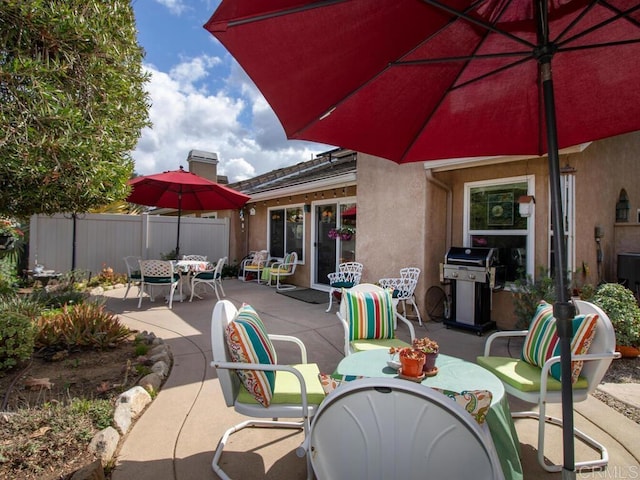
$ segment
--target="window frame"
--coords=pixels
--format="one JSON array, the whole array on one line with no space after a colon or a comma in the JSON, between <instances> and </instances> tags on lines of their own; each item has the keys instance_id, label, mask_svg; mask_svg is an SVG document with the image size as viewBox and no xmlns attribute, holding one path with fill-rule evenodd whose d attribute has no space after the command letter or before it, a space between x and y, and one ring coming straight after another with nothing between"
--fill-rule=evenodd
<instances>
[{"instance_id":1,"label":"window frame","mask_svg":"<svg viewBox=\"0 0 640 480\"><path fill-rule=\"evenodd\" d=\"M463 246L468 247L472 246L471 239L473 235L492 235L496 236L519 235L526 236L526 247L527 251L526 260L526 275L535 278L535 208L530 216L526 218L527 222L527 226L526 230L520 229L504 230L471 230L470 226L471 206L471 194L473 189L484 187L492 187L520 183L527 183L527 195L534 196L535 188L535 178L532 174L512 177L496 178L478 181L468 182L464 183L463 233ZM507 281L505 285L505 289L509 290L514 281ZM513 208L517 208L517 199L514 199L515 204Z\"/></svg>"},{"instance_id":2,"label":"window frame","mask_svg":"<svg viewBox=\"0 0 640 480\"><path fill-rule=\"evenodd\" d=\"M267 216L266 220L267 224L267 248L268 252L271 252L272 242L272 223L271 221L273 212L278 211L284 211L284 218L283 229L287 224L287 214L288 210L298 209L301 211L302 221L301 219L302 227L301 252L298 252L297 264L304 264L306 253L306 216L304 208L304 203L294 203L296 204L280 205L267 208ZM290 251L287 247L287 240L286 232L283 232L284 254L282 257L271 257L279 260L283 260L285 255Z\"/></svg>"}]
</instances>

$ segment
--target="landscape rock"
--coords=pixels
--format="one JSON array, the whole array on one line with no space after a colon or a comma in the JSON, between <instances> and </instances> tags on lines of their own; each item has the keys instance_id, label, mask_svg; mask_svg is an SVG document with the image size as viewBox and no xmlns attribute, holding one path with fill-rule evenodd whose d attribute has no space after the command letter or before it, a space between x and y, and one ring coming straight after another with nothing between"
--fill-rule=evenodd
<instances>
[{"instance_id":1,"label":"landscape rock","mask_svg":"<svg viewBox=\"0 0 640 480\"><path fill-rule=\"evenodd\" d=\"M166 378L170 371L169 365L170 364L163 361L157 361L151 368L152 372L157 374L161 376L162 378Z\"/></svg>"},{"instance_id":2,"label":"landscape rock","mask_svg":"<svg viewBox=\"0 0 640 480\"><path fill-rule=\"evenodd\" d=\"M155 345L153 348L151 348L147 354L147 356L152 357L156 355L163 354L169 355L170 354L170 350L168 345L164 343L163 343Z\"/></svg>"},{"instance_id":3,"label":"landscape rock","mask_svg":"<svg viewBox=\"0 0 640 480\"><path fill-rule=\"evenodd\" d=\"M103 466L100 460L96 460L90 464L78 470L71 476L70 480L105 480L105 478Z\"/></svg>"},{"instance_id":4,"label":"landscape rock","mask_svg":"<svg viewBox=\"0 0 640 480\"><path fill-rule=\"evenodd\" d=\"M171 362L169 354L165 351L151 356L149 356L149 360L154 363L160 362L164 362L168 366Z\"/></svg>"},{"instance_id":5,"label":"landscape rock","mask_svg":"<svg viewBox=\"0 0 640 480\"><path fill-rule=\"evenodd\" d=\"M114 414L114 422L119 431L124 435L128 432L132 422L137 416L152 400L148 392L140 386L136 386L123 393L118 397Z\"/></svg>"},{"instance_id":6,"label":"landscape rock","mask_svg":"<svg viewBox=\"0 0 640 480\"><path fill-rule=\"evenodd\" d=\"M162 378L159 374L155 373L150 373L142 378L138 383L142 387L149 392L158 392L160 388L162 382Z\"/></svg>"},{"instance_id":7,"label":"landscape rock","mask_svg":"<svg viewBox=\"0 0 640 480\"><path fill-rule=\"evenodd\" d=\"M89 451L96 454L99 457L102 467L108 464L113 457L117 449L120 438L120 436L116 429L112 427L108 427L94 436L89 446ZM86 477L90 479L94 477Z\"/></svg>"}]
</instances>

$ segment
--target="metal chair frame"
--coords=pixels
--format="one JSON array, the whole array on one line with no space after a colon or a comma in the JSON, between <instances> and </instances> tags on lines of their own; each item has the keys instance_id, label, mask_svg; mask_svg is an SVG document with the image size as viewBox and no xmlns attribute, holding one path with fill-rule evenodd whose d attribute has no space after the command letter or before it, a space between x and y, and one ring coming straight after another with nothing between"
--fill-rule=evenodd
<instances>
[{"instance_id":1,"label":"metal chair frame","mask_svg":"<svg viewBox=\"0 0 640 480\"><path fill-rule=\"evenodd\" d=\"M345 287L335 286L331 286L338 283L351 283L352 287L358 285L361 280L363 269L363 264L356 262L346 262L340 264L337 272L330 273L328 276L330 286L329 293L329 305L326 312L330 312L332 307L334 292L339 292Z\"/></svg>"}]
</instances>

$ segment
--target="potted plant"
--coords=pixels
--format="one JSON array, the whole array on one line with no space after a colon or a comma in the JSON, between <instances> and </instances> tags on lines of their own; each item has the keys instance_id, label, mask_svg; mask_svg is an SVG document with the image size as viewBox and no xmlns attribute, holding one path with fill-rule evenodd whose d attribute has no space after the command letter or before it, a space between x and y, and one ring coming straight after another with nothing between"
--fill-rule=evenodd
<instances>
[{"instance_id":1,"label":"potted plant","mask_svg":"<svg viewBox=\"0 0 640 480\"><path fill-rule=\"evenodd\" d=\"M343 227L329 229L328 236L331 239L335 239L339 238L342 240L346 241L350 240L354 236L356 232L355 228L347 226L341 226Z\"/></svg>"},{"instance_id":2,"label":"potted plant","mask_svg":"<svg viewBox=\"0 0 640 480\"><path fill-rule=\"evenodd\" d=\"M427 356L422 352L412 347L391 347L389 351L392 354L398 353L401 366L399 373L403 376L414 378L420 378L423 374L423 367Z\"/></svg>"},{"instance_id":3,"label":"potted plant","mask_svg":"<svg viewBox=\"0 0 640 480\"><path fill-rule=\"evenodd\" d=\"M626 357L637 357L640 353L640 310L637 301L632 291L620 284L614 283L607 283L598 287L594 296L592 302L600 307L609 317L614 328L616 336L616 350Z\"/></svg>"},{"instance_id":4,"label":"potted plant","mask_svg":"<svg viewBox=\"0 0 640 480\"><path fill-rule=\"evenodd\" d=\"M413 340L412 345L413 349L420 351L425 354L425 363L423 367L424 372L427 373L435 371L436 369L435 363L439 352L439 346L437 342L428 338L427 336L423 338L417 338Z\"/></svg>"}]
</instances>

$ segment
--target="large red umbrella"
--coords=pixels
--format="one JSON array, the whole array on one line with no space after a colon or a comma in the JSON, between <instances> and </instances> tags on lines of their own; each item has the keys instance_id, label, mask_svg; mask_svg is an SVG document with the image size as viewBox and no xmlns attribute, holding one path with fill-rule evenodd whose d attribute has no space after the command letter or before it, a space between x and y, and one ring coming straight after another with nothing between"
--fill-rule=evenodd
<instances>
[{"instance_id":1,"label":"large red umbrella","mask_svg":"<svg viewBox=\"0 0 640 480\"><path fill-rule=\"evenodd\" d=\"M322 142L376 155L399 163L458 157L495 155L548 154L553 225L557 232L564 232L561 200L558 149L640 129L640 0L328 0L324 1L284 0L224 0L204 27L220 40L246 70L277 114L288 137ZM555 306L562 354L564 475L575 475L570 367L569 321L574 311L568 300L566 247L563 234L554 235L555 278L559 301Z\"/></svg>"},{"instance_id":2,"label":"large red umbrella","mask_svg":"<svg viewBox=\"0 0 640 480\"><path fill-rule=\"evenodd\" d=\"M173 208L178 210L178 219L176 257L179 257L180 227L180 219L182 210L216 210L237 209L244 206L250 197L240 192L214 182L190 172L184 171L181 166L180 169L146 176L137 177L129 181L132 191L126 200L131 203L166 208Z\"/></svg>"}]
</instances>

